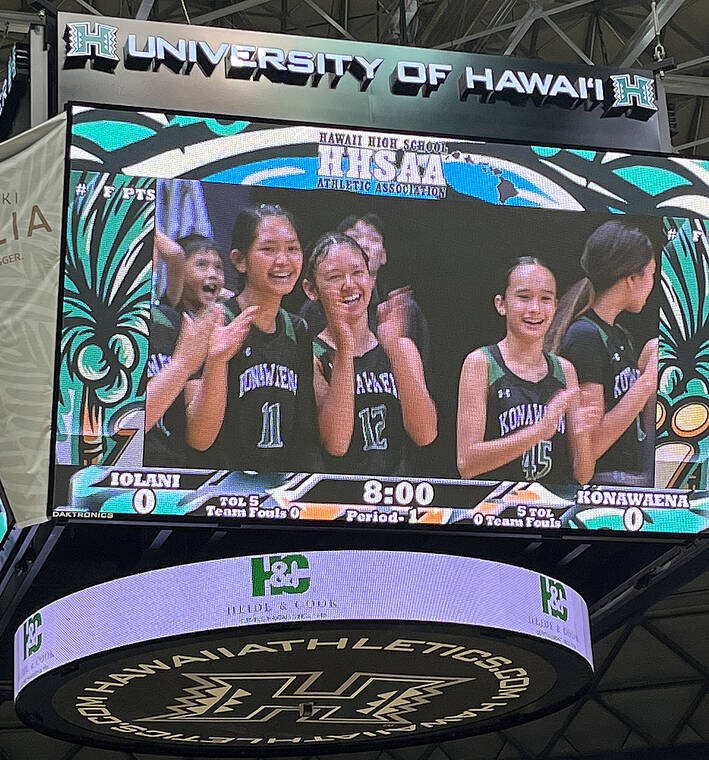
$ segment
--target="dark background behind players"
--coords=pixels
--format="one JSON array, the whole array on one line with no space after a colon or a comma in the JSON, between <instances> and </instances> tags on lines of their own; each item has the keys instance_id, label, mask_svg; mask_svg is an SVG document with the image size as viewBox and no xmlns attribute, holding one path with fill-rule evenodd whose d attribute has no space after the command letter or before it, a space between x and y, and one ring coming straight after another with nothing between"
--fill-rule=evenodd
<instances>
[{"instance_id":1,"label":"dark background behind players","mask_svg":"<svg viewBox=\"0 0 709 760\"><path fill-rule=\"evenodd\" d=\"M217 243L229 236L234 217L243 206L253 203L278 203L292 210L298 219L298 231L304 246L349 215L363 215L373 210L385 223L387 256L386 275L388 287L410 285L430 329L431 349L427 381L440 415L438 440L426 448L414 474L457 478L455 462L455 427L458 380L463 359L473 348L497 342L505 332L491 301L500 270L510 258L520 255L537 255L544 259L556 275L559 296L583 275L579 265L579 255L589 234L611 215L494 206L476 201L382 198L337 191L312 191L248 188L204 183L205 196ZM640 345L658 333L657 289L640 315L623 314L620 319ZM647 233L659 253L665 243L661 220L642 217L623 217ZM306 299L299 285L283 301L284 308L296 313ZM237 280L228 261L225 268L227 288Z\"/></svg>"}]
</instances>

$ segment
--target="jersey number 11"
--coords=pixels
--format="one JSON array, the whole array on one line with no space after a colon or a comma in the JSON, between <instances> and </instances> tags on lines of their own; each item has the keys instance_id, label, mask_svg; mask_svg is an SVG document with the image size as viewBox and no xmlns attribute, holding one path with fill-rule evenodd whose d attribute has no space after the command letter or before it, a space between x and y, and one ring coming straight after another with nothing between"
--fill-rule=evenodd
<instances>
[{"instance_id":1,"label":"jersey number 11","mask_svg":"<svg viewBox=\"0 0 709 760\"><path fill-rule=\"evenodd\" d=\"M265 402L262 407L262 431L261 438L257 445L260 448L269 449L276 448L280 448L284 446L281 436L281 425L280 402L271 403Z\"/></svg>"}]
</instances>

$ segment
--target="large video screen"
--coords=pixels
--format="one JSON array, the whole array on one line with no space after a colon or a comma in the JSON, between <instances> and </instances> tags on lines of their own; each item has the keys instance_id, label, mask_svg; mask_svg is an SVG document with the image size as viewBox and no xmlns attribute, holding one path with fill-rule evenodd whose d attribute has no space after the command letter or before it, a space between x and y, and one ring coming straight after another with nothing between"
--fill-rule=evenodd
<instances>
[{"instance_id":1,"label":"large video screen","mask_svg":"<svg viewBox=\"0 0 709 760\"><path fill-rule=\"evenodd\" d=\"M203 518L230 523L323 521L359 527L398 528L421 526L498 531L606 530L633 533L698 533L709 528L707 480L709 350L706 303L709 214L709 162L665 156L494 144L410 134L73 107L66 213L66 247L56 440L54 515Z\"/></svg>"}]
</instances>

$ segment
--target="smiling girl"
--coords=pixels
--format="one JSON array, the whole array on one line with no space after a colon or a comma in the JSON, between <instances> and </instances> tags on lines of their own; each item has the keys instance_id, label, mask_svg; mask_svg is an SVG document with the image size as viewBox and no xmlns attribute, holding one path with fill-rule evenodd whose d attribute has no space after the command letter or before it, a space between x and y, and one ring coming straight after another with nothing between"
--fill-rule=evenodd
<instances>
[{"instance_id":1,"label":"smiling girl","mask_svg":"<svg viewBox=\"0 0 709 760\"><path fill-rule=\"evenodd\" d=\"M261 204L244 209L238 216L233 227L231 261L244 279L243 290L223 306L225 324L218 324L211 333L201 381L188 399L187 441L194 448L208 452L207 459L217 466L275 472L304 469L313 453L312 437L309 433L313 426L312 377L311 349L305 321L281 308L281 299L293 290L301 273L303 254L292 215L279 206Z\"/></svg>"},{"instance_id":2,"label":"smiling girl","mask_svg":"<svg viewBox=\"0 0 709 760\"><path fill-rule=\"evenodd\" d=\"M196 235L180 240L185 257L183 287L180 305L181 311L194 315L204 314L211 306L217 303L223 290L225 281L224 272L224 264L213 240Z\"/></svg>"},{"instance_id":3,"label":"smiling girl","mask_svg":"<svg viewBox=\"0 0 709 760\"><path fill-rule=\"evenodd\" d=\"M462 477L492 480L539 481L558 483L587 483L593 474L594 462L589 431L598 419L599 410L593 406L581 408L576 371L570 362L543 350L543 342L556 310L556 283L553 273L537 258L523 257L516 260L507 272L504 284L494 301L498 313L506 318L506 336L499 343L472 351L465 360L460 378L457 423L457 454L458 468Z\"/></svg>"},{"instance_id":4,"label":"smiling girl","mask_svg":"<svg viewBox=\"0 0 709 760\"><path fill-rule=\"evenodd\" d=\"M437 411L426 386L421 358L414 342L407 337L409 292L405 290L394 291L378 308L378 326L376 335L369 329L368 308L372 293L372 280L366 253L352 238L340 233L327 233L316 242L309 257L303 285L309 299L322 302L327 324L314 341L314 384L321 443L326 453L326 471L355 474L402 474L406 472L407 438L419 446L429 445L437 436Z\"/></svg>"}]
</instances>

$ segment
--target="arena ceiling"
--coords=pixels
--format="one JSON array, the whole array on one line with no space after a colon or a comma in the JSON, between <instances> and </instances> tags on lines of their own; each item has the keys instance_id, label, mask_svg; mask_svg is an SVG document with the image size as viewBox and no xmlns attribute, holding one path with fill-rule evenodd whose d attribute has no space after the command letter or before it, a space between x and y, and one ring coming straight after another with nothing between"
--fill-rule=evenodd
<instances>
[{"instance_id":1,"label":"arena ceiling","mask_svg":"<svg viewBox=\"0 0 709 760\"><path fill-rule=\"evenodd\" d=\"M704 0L598 0L535 0L241 0L235 3L193 0L4 0L0 16L0 36L5 35L0 45L0 61L7 53L20 27L14 21L15 13L34 14L46 9L182 23L388 43L522 57L561 62L579 62L653 68L659 59L674 59L674 66L660 81L668 101L672 149L686 155L706 155L709 150L709 2Z\"/></svg>"}]
</instances>

